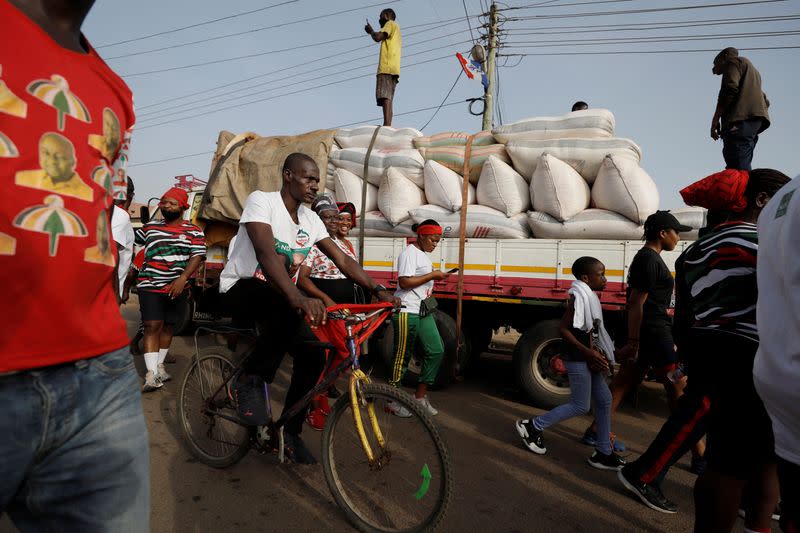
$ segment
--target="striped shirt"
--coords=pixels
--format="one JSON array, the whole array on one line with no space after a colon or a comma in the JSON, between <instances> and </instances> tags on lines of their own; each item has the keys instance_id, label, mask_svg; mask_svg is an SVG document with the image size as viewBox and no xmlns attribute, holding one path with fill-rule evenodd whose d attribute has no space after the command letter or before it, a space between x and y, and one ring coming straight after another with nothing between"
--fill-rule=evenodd
<instances>
[{"instance_id":1,"label":"striped shirt","mask_svg":"<svg viewBox=\"0 0 800 533\"><path fill-rule=\"evenodd\" d=\"M166 286L179 277L184 271L190 259L197 256L205 256L206 250L204 232L198 227L185 221L178 225L168 225L163 221L155 221L147 224L135 232L135 243L144 246L144 262L138 274L138 289L154 292L166 292Z\"/></svg>"},{"instance_id":2,"label":"striped shirt","mask_svg":"<svg viewBox=\"0 0 800 533\"><path fill-rule=\"evenodd\" d=\"M685 261L685 277L691 297L696 328L717 330L739 335L759 341L756 323L756 304L758 296L756 271L758 244L757 226L751 223L731 222L720 226L687 249Z\"/></svg>"},{"instance_id":3,"label":"striped shirt","mask_svg":"<svg viewBox=\"0 0 800 533\"><path fill-rule=\"evenodd\" d=\"M333 262L315 245L311 250L302 265L311 268L310 277L318 279L347 279L347 276L343 274ZM358 262L354 251L350 242L341 240L335 237L330 238L347 256Z\"/></svg>"}]
</instances>

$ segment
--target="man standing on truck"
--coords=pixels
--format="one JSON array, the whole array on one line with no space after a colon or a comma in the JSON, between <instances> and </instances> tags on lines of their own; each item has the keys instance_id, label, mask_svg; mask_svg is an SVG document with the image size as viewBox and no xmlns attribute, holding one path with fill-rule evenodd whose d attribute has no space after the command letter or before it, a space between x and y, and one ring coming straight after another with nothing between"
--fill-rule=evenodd
<instances>
[{"instance_id":1,"label":"man standing on truck","mask_svg":"<svg viewBox=\"0 0 800 533\"><path fill-rule=\"evenodd\" d=\"M285 160L282 171L283 182L280 192L255 191L249 195L239 222L236 244L220 277L220 292L231 292L231 302L241 314L254 318L263 330L257 341L256 354L244 363L242 373L236 378L231 387L240 420L251 425L264 425L268 419L263 381L272 382L286 352L293 356L292 377L285 401L285 409L294 405L315 386L323 370L326 356L310 326L326 324L326 307L320 299L306 297L295 285L298 269L314 245L330 259L342 273L383 301L394 301L393 295L385 287L374 282L356 261L346 255L330 237L321 218L302 204L313 202L317 197L319 182L319 169L312 158L302 153L292 153ZM301 411L286 422L285 452L289 461L302 464L315 464L316 460L300 438L306 411Z\"/></svg>"},{"instance_id":2,"label":"man standing on truck","mask_svg":"<svg viewBox=\"0 0 800 533\"><path fill-rule=\"evenodd\" d=\"M125 196L125 187L108 189L90 179L95 168L115 165L124 172L127 156L122 149L101 154L87 143L89 136L103 132L103 114L113 114L126 137L135 123L131 91L97 54L80 30L94 1L54 0L0 0L0 24L4 44L0 47L0 169L3 197L0 207L0 270L7 281L0 288L0 311L4 333L0 338L0 431L0 510L22 531L150 531L149 446L134 364L127 348L128 336L117 302L113 248L101 260L86 251L112 239L108 226L112 199Z\"/></svg>"},{"instance_id":3,"label":"man standing on truck","mask_svg":"<svg viewBox=\"0 0 800 533\"><path fill-rule=\"evenodd\" d=\"M711 136L716 142L721 136L723 143L723 155L727 169L750 170L754 151L760 133L767 129L770 125L768 110L769 101L762 89L760 73L747 58L739 57L737 48L729 47L723 50L715 57L712 70L713 74L722 76L721 85L716 106L711 125Z\"/></svg>"},{"instance_id":4,"label":"man standing on truck","mask_svg":"<svg viewBox=\"0 0 800 533\"><path fill-rule=\"evenodd\" d=\"M166 372L164 364L173 336L172 327L176 321L180 304L186 296L185 292L189 280L199 267L206 253L205 238L201 228L183 220L184 211L189 208L187 191L174 186L162 196L159 207L164 220L149 222L135 232L135 243L144 246L144 262L138 274L138 291L142 320L144 324L144 357L147 370L142 391L149 392L160 388L172 377Z\"/></svg>"},{"instance_id":5,"label":"man standing on truck","mask_svg":"<svg viewBox=\"0 0 800 533\"><path fill-rule=\"evenodd\" d=\"M396 22L396 14L392 9L386 8L380 14L379 22L381 26L380 31L375 32L368 21L365 27L366 33L370 35L374 41L381 43L376 83L376 97L377 105L383 109L384 126L391 126L393 114L393 100L396 87L399 82L402 42L402 37L399 25Z\"/></svg>"}]
</instances>

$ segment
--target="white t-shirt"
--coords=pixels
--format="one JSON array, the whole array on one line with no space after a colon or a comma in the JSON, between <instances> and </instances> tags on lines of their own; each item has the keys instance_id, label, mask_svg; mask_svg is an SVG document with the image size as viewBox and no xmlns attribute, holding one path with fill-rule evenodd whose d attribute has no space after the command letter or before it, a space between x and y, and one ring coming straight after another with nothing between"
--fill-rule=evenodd
<instances>
[{"instance_id":1,"label":"white t-shirt","mask_svg":"<svg viewBox=\"0 0 800 533\"><path fill-rule=\"evenodd\" d=\"M398 278L402 277L421 276L432 272L433 268L432 262L428 255L421 250L416 246L412 244L407 247L398 257ZM420 309L420 302L424 299L430 296L433 292L434 283L432 280L422 285L410 290L406 290L398 288L395 294L401 300L404 307L401 311L408 313L418 314Z\"/></svg>"},{"instance_id":2,"label":"white t-shirt","mask_svg":"<svg viewBox=\"0 0 800 533\"><path fill-rule=\"evenodd\" d=\"M119 250L119 267L118 271L119 279L119 287L120 295L122 294L125 280L128 274L133 258L133 249L135 236L129 213L120 207L115 205L112 213L111 224L111 228L113 240L121 246Z\"/></svg>"},{"instance_id":3,"label":"white t-shirt","mask_svg":"<svg viewBox=\"0 0 800 533\"><path fill-rule=\"evenodd\" d=\"M757 318L760 342L753 369L755 386L772 420L776 454L793 464L800 464L800 179L796 178L774 195L760 215L758 223L759 249L757 268L758 289Z\"/></svg>"},{"instance_id":4,"label":"white t-shirt","mask_svg":"<svg viewBox=\"0 0 800 533\"><path fill-rule=\"evenodd\" d=\"M276 253L284 258L290 276L295 280L297 271L313 245L329 235L320 218L310 209L301 205L298 211L299 224L295 224L288 212L279 192L269 192L255 191L248 196L241 218L235 245L221 274L220 285L220 292L225 293L240 279L254 278L265 279L246 229L245 224L249 222L258 222L270 225L274 236Z\"/></svg>"}]
</instances>

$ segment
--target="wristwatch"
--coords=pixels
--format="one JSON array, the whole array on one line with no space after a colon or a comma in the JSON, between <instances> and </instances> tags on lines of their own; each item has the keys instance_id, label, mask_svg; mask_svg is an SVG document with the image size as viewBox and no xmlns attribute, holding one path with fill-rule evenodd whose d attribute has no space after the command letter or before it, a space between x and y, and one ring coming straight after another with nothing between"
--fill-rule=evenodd
<instances>
[{"instance_id":1,"label":"wristwatch","mask_svg":"<svg viewBox=\"0 0 800 533\"><path fill-rule=\"evenodd\" d=\"M371 289L372 294L376 295L377 296L379 292L386 291L388 291L387 287L381 284L378 284Z\"/></svg>"}]
</instances>

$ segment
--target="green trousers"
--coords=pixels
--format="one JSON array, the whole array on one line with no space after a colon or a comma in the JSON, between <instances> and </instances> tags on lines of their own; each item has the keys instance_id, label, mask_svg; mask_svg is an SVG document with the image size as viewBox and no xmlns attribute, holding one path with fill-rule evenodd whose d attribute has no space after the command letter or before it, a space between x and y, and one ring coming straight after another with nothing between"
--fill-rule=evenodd
<instances>
[{"instance_id":1,"label":"green trousers","mask_svg":"<svg viewBox=\"0 0 800 533\"><path fill-rule=\"evenodd\" d=\"M444 347L434 317L430 315L420 318L418 314L401 312L393 315L394 337L394 348L395 358L392 366L391 385L398 386L406 372L418 340L425 354L419 379L420 383L432 385L438 373L444 354Z\"/></svg>"}]
</instances>

